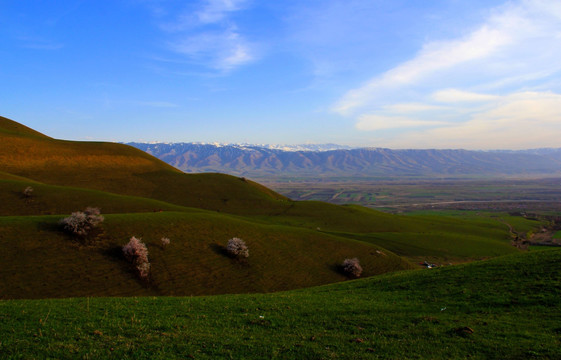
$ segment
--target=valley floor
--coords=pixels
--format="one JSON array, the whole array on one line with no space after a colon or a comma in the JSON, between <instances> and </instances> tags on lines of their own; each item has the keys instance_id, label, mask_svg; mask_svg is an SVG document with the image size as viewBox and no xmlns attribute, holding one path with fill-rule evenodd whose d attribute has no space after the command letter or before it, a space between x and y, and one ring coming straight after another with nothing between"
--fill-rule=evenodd
<instances>
[{"instance_id":1,"label":"valley floor","mask_svg":"<svg viewBox=\"0 0 561 360\"><path fill-rule=\"evenodd\" d=\"M330 202L336 204L357 204L392 212L401 212L423 210L489 210L526 212L561 211L561 179L552 177L546 178L417 178L400 177L391 179L379 178L324 178L320 179L302 178L262 177L258 181L295 200L314 200Z\"/></svg>"}]
</instances>

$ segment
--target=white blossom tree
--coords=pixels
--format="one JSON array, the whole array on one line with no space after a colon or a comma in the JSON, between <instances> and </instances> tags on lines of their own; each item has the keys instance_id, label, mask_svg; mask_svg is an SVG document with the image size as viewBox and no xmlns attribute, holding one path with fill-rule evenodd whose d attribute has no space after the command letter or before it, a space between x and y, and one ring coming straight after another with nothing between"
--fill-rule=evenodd
<instances>
[{"instance_id":1,"label":"white blossom tree","mask_svg":"<svg viewBox=\"0 0 561 360\"><path fill-rule=\"evenodd\" d=\"M149 275L150 269L150 264L148 258L148 250L145 244L140 239L133 236L126 245L122 247L123 254L127 260L133 264L138 272L139 277L143 279L147 279Z\"/></svg>"},{"instance_id":2,"label":"white blossom tree","mask_svg":"<svg viewBox=\"0 0 561 360\"><path fill-rule=\"evenodd\" d=\"M363 270L357 258L348 258L350 259L345 259L342 264L343 271L348 275L355 277L360 277L360 274L361 276Z\"/></svg>"},{"instance_id":3,"label":"white blossom tree","mask_svg":"<svg viewBox=\"0 0 561 360\"><path fill-rule=\"evenodd\" d=\"M228 242L226 248L226 250L229 255L234 257L241 258L241 257L245 258L249 257L249 251L247 246L243 240L239 238L235 237L227 241Z\"/></svg>"}]
</instances>

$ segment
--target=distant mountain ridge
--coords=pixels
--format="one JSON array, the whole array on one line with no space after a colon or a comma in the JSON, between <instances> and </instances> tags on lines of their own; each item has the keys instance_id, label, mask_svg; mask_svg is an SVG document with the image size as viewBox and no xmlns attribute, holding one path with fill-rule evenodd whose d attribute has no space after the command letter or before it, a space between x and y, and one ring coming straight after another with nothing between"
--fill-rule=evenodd
<instances>
[{"instance_id":1,"label":"distant mountain ridge","mask_svg":"<svg viewBox=\"0 0 561 360\"><path fill-rule=\"evenodd\" d=\"M169 142L150 142L146 143L132 142L127 144L132 146L143 145L156 145L154 146L165 145L177 146L184 145L191 145L214 146L218 148L227 147L231 147L243 149L249 149L254 148L274 150L279 150L292 152L297 151L328 151L332 150L353 149L356 147L327 143L328 144L260 144L238 143L232 143L210 142L212 143L202 142L177 143Z\"/></svg>"},{"instance_id":2,"label":"distant mountain ridge","mask_svg":"<svg viewBox=\"0 0 561 360\"><path fill-rule=\"evenodd\" d=\"M561 148L514 150L477 151L456 149L444 150L431 149L421 150L395 150L383 148L348 148L332 144L322 145L282 146L273 146L238 144L167 143L127 143L146 152L185 172L219 172L242 176L270 176L287 175L310 176L382 176L405 175L413 176L448 175L508 175L561 174Z\"/></svg>"}]
</instances>

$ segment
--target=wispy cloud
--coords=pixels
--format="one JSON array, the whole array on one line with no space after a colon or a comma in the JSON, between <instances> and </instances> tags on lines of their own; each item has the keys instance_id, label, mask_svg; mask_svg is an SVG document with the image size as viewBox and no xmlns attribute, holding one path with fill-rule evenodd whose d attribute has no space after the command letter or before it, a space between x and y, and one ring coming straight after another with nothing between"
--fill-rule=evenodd
<instances>
[{"instance_id":1,"label":"wispy cloud","mask_svg":"<svg viewBox=\"0 0 561 360\"><path fill-rule=\"evenodd\" d=\"M456 123L449 123L445 126L440 126L407 133L392 139L380 139L381 145L405 148L452 148L465 147L475 149L523 149L541 147L558 147L561 134L561 95L549 92L520 92L496 98L492 106L480 112L472 112L467 121Z\"/></svg>"},{"instance_id":2,"label":"wispy cloud","mask_svg":"<svg viewBox=\"0 0 561 360\"><path fill-rule=\"evenodd\" d=\"M195 13L200 23L205 24L217 23L226 19L229 13L241 10L249 2L246 0L208 0L206 4L200 10Z\"/></svg>"},{"instance_id":3,"label":"wispy cloud","mask_svg":"<svg viewBox=\"0 0 561 360\"><path fill-rule=\"evenodd\" d=\"M399 128L402 134L405 129L411 133L398 139L386 139L382 141L399 143L405 138L422 146L419 139L425 137L428 144L458 145L483 148L486 140L491 147L497 142L496 147L505 146L514 135L528 139L526 132L538 129L555 133L557 137L561 136L561 114L555 107L559 107L561 66L561 2L554 0L522 0L515 2L510 2L493 10L485 22L475 27L458 38L426 43L414 57L367 81L361 86L346 92L332 107L334 112L356 118L356 129L370 131Z\"/></svg>"},{"instance_id":4,"label":"wispy cloud","mask_svg":"<svg viewBox=\"0 0 561 360\"><path fill-rule=\"evenodd\" d=\"M369 130L367 131L401 128L421 127L434 126L446 124L447 123L442 121L422 120L408 117L400 116L369 115L361 115L358 119L356 126L359 130Z\"/></svg>"},{"instance_id":5,"label":"wispy cloud","mask_svg":"<svg viewBox=\"0 0 561 360\"><path fill-rule=\"evenodd\" d=\"M414 85L423 80L433 77L436 73L443 72L463 64L477 60L487 58L496 53L513 41L512 36L507 29L494 24L497 20L492 20L489 24L485 24L462 39L429 43L425 45L415 58L397 66L378 77L373 78L364 85L348 92L334 105L334 110L343 114L348 114L370 103L372 99L379 96L387 89L394 89Z\"/></svg>"},{"instance_id":6,"label":"wispy cloud","mask_svg":"<svg viewBox=\"0 0 561 360\"><path fill-rule=\"evenodd\" d=\"M384 106L383 109L388 112L397 113L414 113L430 111L442 110L444 108L441 106L422 103L398 103Z\"/></svg>"},{"instance_id":7,"label":"wispy cloud","mask_svg":"<svg viewBox=\"0 0 561 360\"><path fill-rule=\"evenodd\" d=\"M178 53L185 55L192 61L202 64L206 64L216 69L227 71L254 60L253 52L250 44L237 32L235 26L225 29L221 29L217 31L208 31L186 36L180 39L169 42L169 48Z\"/></svg>"},{"instance_id":8,"label":"wispy cloud","mask_svg":"<svg viewBox=\"0 0 561 360\"><path fill-rule=\"evenodd\" d=\"M185 57L192 63L217 70L227 72L255 60L257 56L256 46L249 41L241 32L234 18L235 13L246 9L249 3L247 0L204 0L172 20L161 24L161 28L171 35L171 39L167 41L168 49Z\"/></svg>"},{"instance_id":9,"label":"wispy cloud","mask_svg":"<svg viewBox=\"0 0 561 360\"><path fill-rule=\"evenodd\" d=\"M435 92L432 96L433 99L438 102L450 103L479 102L486 102L495 100L499 97L495 95L483 94L455 89L445 89Z\"/></svg>"}]
</instances>

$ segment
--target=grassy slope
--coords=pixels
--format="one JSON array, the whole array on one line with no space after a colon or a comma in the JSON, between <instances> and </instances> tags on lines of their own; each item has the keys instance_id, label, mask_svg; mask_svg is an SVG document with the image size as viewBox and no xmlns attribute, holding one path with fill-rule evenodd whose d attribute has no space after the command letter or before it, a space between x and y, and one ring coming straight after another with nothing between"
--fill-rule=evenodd
<instances>
[{"instance_id":1,"label":"grassy slope","mask_svg":"<svg viewBox=\"0 0 561 360\"><path fill-rule=\"evenodd\" d=\"M287 211L275 217L274 221L288 225L306 227L323 231L338 236L364 241L381 246L399 255L414 261L428 260L443 263L472 260L516 252L515 248L510 245L511 237L505 224L495 219L487 218L464 218L441 216L404 216L388 214L357 206L340 206L318 202L295 202ZM540 222L523 225L539 228Z\"/></svg>"},{"instance_id":2,"label":"grassy slope","mask_svg":"<svg viewBox=\"0 0 561 360\"><path fill-rule=\"evenodd\" d=\"M359 256L367 275L409 267L408 263L394 256L393 252L414 260L463 261L513 252L505 224L448 218L396 216L356 206L338 206L317 202L293 202L254 182L221 174L184 174L139 150L119 144L62 141L50 138L5 118L0 118L0 207L0 235L2 253L11 253L3 271L4 297L159 294L192 294L282 290L336 281L344 278L333 267L347 257ZM108 216L99 241L92 246L80 246L73 240L61 234L55 223L64 215L87 206L98 206ZM153 245L153 285L147 288L138 283L128 266L118 255L118 248L133 235L142 236ZM250 266L234 266L220 253L220 247L232 236L240 236L250 243ZM173 240L171 250L163 253L154 245L162 235ZM127 286L101 289L104 277ZM28 184L34 188L33 197L25 198L21 192ZM54 264L66 264L51 275L48 270ZM31 216L60 214L52 217ZM152 212L165 209L165 214ZM172 252L173 245L181 247Z\"/></svg>"},{"instance_id":3,"label":"grassy slope","mask_svg":"<svg viewBox=\"0 0 561 360\"><path fill-rule=\"evenodd\" d=\"M65 186L50 185L28 181L0 180L0 205L0 216L43 215L66 214L92 206L100 208L104 214L113 213L152 212L161 210L170 211L190 211L194 209L176 205L153 199L131 196L121 195L95 190ZM24 197L23 190L30 185L33 189L32 196Z\"/></svg>"},{"instance_id":4,"label":"grassy slope","mask_svg":"<svg viewBox=\"0 0 561 360\"><path fill-rule=\"evenodd\" d=\"M30 130L19 124L5 118L0 118L0 171L4 174L3 179L8 175L22 177L47 184L95 189L120 194L151 198L181 205L235 213L265 213L287 206L287 199L269 189L251 181L221 174L186 174L139 150L129 146L113 143L64 141L53 139Z\"/></svg>"},{"instance_id":5,"label":"grassy slope","mask_svg":"<svg viewBox=\"0 0 561 360\"><path fill-rule=\"evenodd\" d=\"M34 137L44 139L49 137L26 126L4 117L0 116L0 133L6 135L17 135L21 136Z\"/></svg>"},{"instance_id":6,"label":"grassy slope","mask_svg":"<svg viewBox=\"0 0 561 360\"><path fill-rule=\"evenodd\" d=\"M245 217L250 221L318 230L342 237L369 242L390 250L415 261L426 259L441 262L456 262L504 254L516 251L510 244L510 236L505 225L497 221L480 219L467 220L450 217L418 216L414 217L392 215L356 206L338 206L316 202L291 202L289 206L267 216L259 216ZM35 189L31 199L23 198L22 191L29 183L0 180L0 188L4 189L0 194L0 198L5 205L0 210L1 215L25 215L64 214L90 206L101 207L104 213L135 212L160 210L183 211L192 211L192 208L187 208L149 199L111 194L92 190L36 184L31 184Z\"/></svg>"},{"instance_id":7,"label":"grassy slope","mask_svg":"<svg viewBox=\"0 0 561 360\"><path fill-rule=\"evenodd\" d=\"M359 359L363 358L400 359L414 358L431 359L469 358L474 359L561 359L561 273L558 266L561 259L561 249L517 254L481 262L439 269L397 273L303 290L263 295L234 295L186 298L149 297L145 298L90 298L50 300L0 301L0 308L0 350L5 358L92 358L152 359L192 358L203 359L230 358L310 358Z\"/></svg>"},{"instance_id":8,"label":"grassy slope","mask_svg":"<svg viewBox=\"0 0 561 360\"><path fill-rule=\"evenodd\" d=\"M168 212L106 215L103 230L96 239L85 245L61 233L56 226L60 216L0 217L0 246L5 259L0 270L0 298L29 298L91 296L173 295L189 295L275 291L310 286L345 280L336 267L345 258L359 256L366 276L412 267L406 261L386 250L369 244L298 228L254 223L237 217L194 209L189 212ZM143 284L137 279L131 266L122 258L121 248L132 235L143 238L148 247L152 267L150 284ZM250 248L250 257L242 262L231 259L224 254L224 248L228 239L234 236L242 237ZM163 250L159 240L165 236L171 239L171 244Z\"/></svg>"},{"instance_id":9,"label":"grassy slope","mask_svg":"<svg viewBox=\"0 0 561 360\"><path fill-rule=\"evenodd\" d=\"M9 260L0 273L4 280L0 292L4 298L110 295L115 296L177 294L183 295L273 291L321 284L343 280L335 266L347 257L359 257L367 275L408 268L408 263L395 256L392 251L416 261L417 257L464 260L516 251L508 243L506 227L499 223L469 228L474 222L449 219L396 216L357 207L342 207L318 203L294 203L298 216L282 214L266 217L241 217L174 205L150 199L118 195L92 190L32 183L34 190L31 200L22 196L21 191L29 183L16 181L0 181L4 191L0 192L4 215L63 214L91 205L101 207L106 218L100 240L87 247L61 233L56 223L64 215L48 216L8 216L0 218L0 248L4 249ZM152 284L147 288L137 281L129 266L119 255L119 248L133 235L142 237L148 242L153 270ZM252 255L247 265L241 265L221 254L221 247L232 236L239 236L248 242ZM363 231L379 230L377 234L328 232L330 228ZM172 245L163 252L158 243L162 236L171 237ZM422 251L418 251L421 241L413 235L416 231L425 233ZM401 246L396 246L391 237L397 238ZM166 211L153 213L156 208Z\"/></svg>"}]
</instances>

